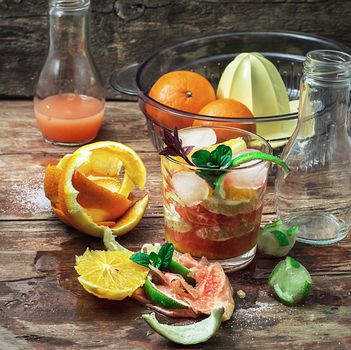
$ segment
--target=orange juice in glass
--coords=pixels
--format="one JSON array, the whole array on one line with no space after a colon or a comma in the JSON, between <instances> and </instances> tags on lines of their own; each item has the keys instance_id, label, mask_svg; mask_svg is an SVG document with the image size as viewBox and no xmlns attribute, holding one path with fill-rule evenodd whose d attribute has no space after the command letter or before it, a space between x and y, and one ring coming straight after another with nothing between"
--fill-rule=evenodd
<instances>
[{"instance_id":1,"label":"orange juice in glass","mask_svg":"<svg viewBox=\"0 0 351 350\"><path fill-rule=\"evenodd\" d=\"M96 98L83 95L79 95L71 93L66 93L47 97L41 100L37 98L34 99L34 112L40 130L46 140L53 143L78 144L89 142L95 138L101 126L104 114L104 102Z\"/></svg>"}]
</instances>

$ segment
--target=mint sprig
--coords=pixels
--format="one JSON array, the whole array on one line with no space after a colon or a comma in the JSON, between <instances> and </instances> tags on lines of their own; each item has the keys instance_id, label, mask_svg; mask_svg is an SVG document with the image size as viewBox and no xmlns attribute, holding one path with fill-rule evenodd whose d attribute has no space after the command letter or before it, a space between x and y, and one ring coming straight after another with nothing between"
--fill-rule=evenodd
<instances>
[{"instance_id":1,"label":"mint sprig","mask_svg":"<svg viewBox=\"0 0 351 350\"><path fill-rule=\"evenodd\" d=\"M214 187L219 176L223 175L228 168L234 168L254 160L263 160L275 163L282 167L286 175L290 170L290 169L286 162L278 157L260 151L243 153L232 159L232 149L228 146L221 144L211 152L207 150L197 150L191 157L192 161L198 168L209 168L210 170L201 169L196 172L202 177L213 187Z\"/></svg>"},{"instance_id":2,"label":"mint sprig","mask_svg":"<svg viewBox=\"0 0 351 350\"><path fill-rule=\"evenodd\" d=\"M138 264L146 267L153 266L161 270L167 270L172 260L173 255L174 251L174 246L170 243L165 243L160 249L158 253L152 252L148 254L140 252L133 254L129 259Z\"/></svg>"},{"instance_id":3,"label":"mint sprig","mask_svg":"<svg viewBox=\"0 0 351 350\"><path fill-rule=\"evenodd\" d=\"M231 166L232 158L232 150L229 146L223 145L218 145L217 148L212 151L204 150L199 150L195 152L192 156L192 161L197 167L204 168L209 168L214 170L209 170L202 169L198 171L198 174L204 178L211 186L214 186L216 179L221 175L225 173L225 169L229 168Z\"/></svg>"}]
</instances>

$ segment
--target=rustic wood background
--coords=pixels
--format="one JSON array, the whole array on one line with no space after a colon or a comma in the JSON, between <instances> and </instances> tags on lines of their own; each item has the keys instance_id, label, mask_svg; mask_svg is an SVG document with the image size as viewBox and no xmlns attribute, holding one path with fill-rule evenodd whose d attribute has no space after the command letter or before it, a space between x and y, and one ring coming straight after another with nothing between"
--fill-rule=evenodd
<instances>
[{"instance_id":1,"label":"rustic wood background","mask_svg":"<svg viewBox=\"0 0 351 350\"><path fill-rule=\"evenodd\" d=\"M111 99L125 99L127 97L119 95L110 88L108 82L112 70L135 62L139 62L160 46L181 41L196 36L227 31L270 30L292 30L321 35L338 41L351 47L351 0L346 0L91 0L92 6L92 51L106 85L107 97ZM33 93L36 79L45 58L47 47L47 7L48 0L0 0L0 98L30 98Z\"/></svg>"},{"instance_id":2,"label":"rustic wood background","mask_svg":"<svg viewBox=\"0 0 351 350\"><path fill-rule=\"evenodd\" d=\"M246 268L230 275L230 280L236 292L241 289L247 293L243 300L235 294L236 310L231 320L222 325L215 337L205 344L188 347L171 344L150 329L140 316L149 311L133 300L118 302L99 299L85 292L78 282L74 267L75 255L82 255L87 246L93 249L103 249L102 240L86 236L60 222L53 214L43 192L43 176L46 164L59 160L64 154L72 152L75 148L50 145L43 141L33 116L31 101L0 101L0 350L93 350L256 350L351 350L350 326L351 322L351 235L333 246L315 247L297 243L289 254L303 264L311 273L314 285L312 292L304 305L290 308L283 305L270 296L267 280L273 268L281 259L260 255ZM117 241L135 252L146 242L162 242L164 237L161 182L159 157L148 138L144 119L137 103L125 102L108 102L103 126L96 141L109 139L125 143L137 151L145 163L148 173L146 189L150 196L149 205L143 218L138 227ZM263 225L275 217L273 186L269 186L264 203ZM167 320L158 316L163 323Z\"/></svg>"}]
</instances>

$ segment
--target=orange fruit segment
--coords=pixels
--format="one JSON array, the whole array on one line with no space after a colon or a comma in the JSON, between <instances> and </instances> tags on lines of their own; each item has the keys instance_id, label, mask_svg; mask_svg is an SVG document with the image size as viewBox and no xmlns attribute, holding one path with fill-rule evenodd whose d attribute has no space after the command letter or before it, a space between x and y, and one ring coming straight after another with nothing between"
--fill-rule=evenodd
<instances>
[{"instance_id":1,"label":"orange fruit segment","mask_svg":"<svg viewBox=\"0 0 351 350\"><path fill-rule=\"evenodd\" d=\"M135 204L110 228L115 236L121 236L135 228L138 223L139 223L143 216L148 203L148 196L147 193L144 197L137 201L136 200Z\"/></svg>"}]
</instances>

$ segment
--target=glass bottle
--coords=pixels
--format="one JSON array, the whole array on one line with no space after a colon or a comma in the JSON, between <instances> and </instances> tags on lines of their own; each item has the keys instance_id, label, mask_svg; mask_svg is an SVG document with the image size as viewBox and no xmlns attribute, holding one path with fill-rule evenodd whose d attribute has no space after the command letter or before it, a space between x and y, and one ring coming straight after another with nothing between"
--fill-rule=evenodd
<instances>
[{"instance_id":1,"label":"glass bottle","mask_svg":"<svg viewBox=\"0 0 351 350\"><path fill-rule=\"evenodd\" d=\"M299 112L298 124L291 138L282 153L282 158L289 164L291 171L287 177L279 170L276 183L277 214L286 224L299 226L298 241L316 245L330 244L340 240L347 235L351 227L351 67L351 56L346 53L330 50L316 50L308 53L304 65L304 69L300 89Z\"/></svg>"},{"instance_id":2,"label":"glass bottle","mask_svg":"<svg viewBox=\"0 0 351 350\"><path fill-rule=\"evenodd\" d=\"M90 0L49 0L49 19L50 45L46 61L41 71L37 85L34 100L34 112L39 128L47 142L65 145L78 145L86 143L94 139L99 131L103 119L105 103L103 88L96 68L89 50L89 12Z\"/></svg>"}]
</instances>

